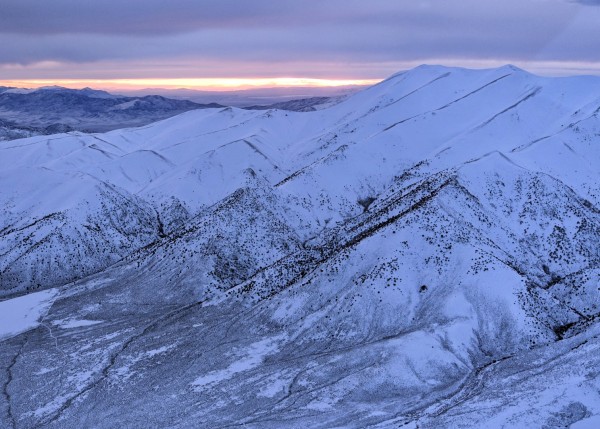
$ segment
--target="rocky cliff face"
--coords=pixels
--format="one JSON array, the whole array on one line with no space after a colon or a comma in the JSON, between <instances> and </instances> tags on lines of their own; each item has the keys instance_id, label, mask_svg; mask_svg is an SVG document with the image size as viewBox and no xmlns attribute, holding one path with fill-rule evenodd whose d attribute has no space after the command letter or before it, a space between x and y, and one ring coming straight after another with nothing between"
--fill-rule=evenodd
<instances>
[{"instance_id":1,"label":"rocky cliff face","mask_svg":"<svg viewBox=\"0 0 600 429\"><path fill-rule=\"evenodd\" d=\"M600 380L597 373L600 302L600 80L592 78L546 79L512 67L481 71L425 66L397 75L334 106L313 112L249 111L228 108L193 111L146 127L101 134L30 138L2 146L1 197L2 206L0 277L5 306L21 303L14 293L36 290L30 297L41 316L37 323L2 333L0 421L7 427L142 427L487 427L567 427L576 422L589 425L600 413Z\"/></svg>"}]
</instances>

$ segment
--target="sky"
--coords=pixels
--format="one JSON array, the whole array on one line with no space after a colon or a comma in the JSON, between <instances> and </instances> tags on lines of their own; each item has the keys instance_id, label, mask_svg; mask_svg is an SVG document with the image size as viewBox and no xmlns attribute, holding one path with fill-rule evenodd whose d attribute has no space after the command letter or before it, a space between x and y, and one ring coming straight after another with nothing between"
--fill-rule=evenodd
<instances>
[{"instance_id":1,"label":"sky","mask_svg":"<svg viewBox=\"0 0 600 429\"><path fill-rule=\"evenodd\" d=\"M101 88L152 87L226 89L259 86L323 86L373 83L394 73L423 63L474 68L494 67L509 63L542 75L600 74L600 0L167 0L0 0L0 85L29 87L55 84L73 87L91 86Z\"/></svg>"}]
</instances>

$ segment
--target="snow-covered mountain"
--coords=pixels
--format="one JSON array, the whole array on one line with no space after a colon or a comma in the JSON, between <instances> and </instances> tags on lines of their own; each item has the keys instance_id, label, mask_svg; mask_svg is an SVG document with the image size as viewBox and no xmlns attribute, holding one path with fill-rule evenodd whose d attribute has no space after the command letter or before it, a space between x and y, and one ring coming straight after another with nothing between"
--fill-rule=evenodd
<instances>
[{"instance_id":1,"label":"snow-covered mountain","mask_svg":"<svg viewBox=\"0 0 600 429\"><path fill-rule=\"evenodd\" d=\"M127 127L144 125L194 109L223 107L217 104L200 104L185 100L175 100L159 96L128 97L115 95L102 91L86 88L79 90L53 86L31 89L0 87L0 140L10 140L38 135L47 135L75 130L89 132L107 131Z\"/></svg>"},{"instance_id":2,"label":"snow-covered mountain","mask_svg":"<svg viewBox=\"0 0 600 429\"><path fill-rule=\"evenodd\" d=\"M337 97L314 97L304 98L280 102L269 105L256 105L245 107L243 108L250 110L268 110L272 109L302 112L306 112L318 110L329 107L340 102L348 96L339 96Z\"/></svg>"},{"instance_id":3,"label":"snow-covered mountain","mask_svg":"<svg viewBox=\"0 0 600 429\"><path fill-rule=\"evenodd\" d=\"M0 256L1 312L13 312L0 330L1 425L18 428L141 427L193 428L198 427L378 427L594 427L600 418L600 342L600 78L541 78L510 66L485 71L423 66L397 74L328 108L310 112L224 108L195 110L144 127L97 134L73 133L16 140L0 146Z\"/></svg>"}]
</instances>

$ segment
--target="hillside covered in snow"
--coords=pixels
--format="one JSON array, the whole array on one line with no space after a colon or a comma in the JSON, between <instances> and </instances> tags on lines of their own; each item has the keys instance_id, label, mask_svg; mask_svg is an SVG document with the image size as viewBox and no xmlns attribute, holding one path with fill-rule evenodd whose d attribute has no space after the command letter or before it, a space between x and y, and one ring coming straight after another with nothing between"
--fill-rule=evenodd
<instances>
[{"instance_id":1,"label":"hillside covered in snow","mask_svg":"<svg viewBox=\"0 0 600 429\"><path fill-rule=\"evenodd\" d=\"M0 298L0 312L10 308L11 316L0 315L0 427L18 428L132 428L293 428L598 427L600 414L600 77L542 78L511 66L485 70L422 66L399 74L326 108L307 112L221 108L195 110L141 127L94 134L73 132L15 140L0 145Z\"/></svg>"}]
</instances>

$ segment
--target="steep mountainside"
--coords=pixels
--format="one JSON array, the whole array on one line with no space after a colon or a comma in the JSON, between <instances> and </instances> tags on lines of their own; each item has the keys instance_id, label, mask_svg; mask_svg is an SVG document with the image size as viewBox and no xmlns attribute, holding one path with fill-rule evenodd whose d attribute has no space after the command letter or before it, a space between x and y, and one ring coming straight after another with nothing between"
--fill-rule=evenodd
<instances>
[{"instance_id":1,"label":"steep mountainside","mask_svg":"<svg viewBox=\"0 0 600 429\"><path fill-rule=\"evenodd\" d=\"M199 104L185 100L175 100L157 96L129 97L113 95L103 91L88 89L76 90L59 87L46 87L34 90L0 87L0 140L10 140L38 135L47 135L76 130L87 132L96 132L143 125L195 109L223 107L217 104Z\"/></svg>"},{"instance_id":2,"label":"steep mountainside","mask_svg":"<svg viewBox=\"0 0 600 429\"><path fill-rule=\"evenodd\" d=\"M3 387L0 409L1 426L18 428L145 427L193 428L372 427L376 428L503 427L593 427L600 417L600 341L600 78L540 78L511 66L482 71L423 66L398 74L329 108L308 112L242 110L230 108L196 110L140 128L88 135L77 133L17 140L0 146L0 295L0 311L11 306L22 327L0 328L0 383Z\"/></svg>"}]
</instances>

